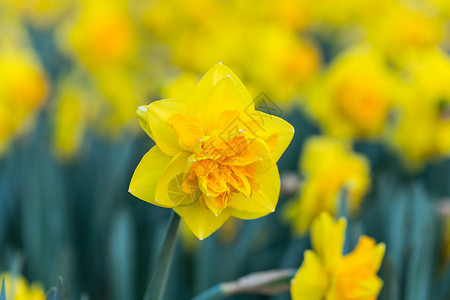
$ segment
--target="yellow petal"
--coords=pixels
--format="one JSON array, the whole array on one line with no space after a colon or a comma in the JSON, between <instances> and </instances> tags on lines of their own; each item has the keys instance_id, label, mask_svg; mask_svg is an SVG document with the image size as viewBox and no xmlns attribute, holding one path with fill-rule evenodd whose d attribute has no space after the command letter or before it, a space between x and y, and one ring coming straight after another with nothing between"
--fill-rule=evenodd
<instances>
[{"instance_id":1,"label":"yellow petal","mask_svg":"<svg viewBox=\"0 0 450 300\"><path fill-rule=\"evenodd\" d=\"M200 103L196 115L202 124L204 129L208 129L217 122L224 111L237 111L252 110L254 106L253 99L244 93L236 86L236 82L230 77L225 77L218 82L212 89L208 96ZM233 126L234 119L228 126ZM240 120L236 120L238 123Z\"/></svg>"},{"instance_id":2,"label":"yellow petal","mask_svg":"<svg viewBox=\"0 0 450 300\"><path fill-rule=\"evenodd\" d=\"M200 201L196 201L193 205L189 206L173 208L184 220L186 224L194 234L201 240L205 239L223 225L224 222L230 217L231 211L229 208L224 209L221 214L217 216L208 209L203 206Z\"/></svg>"},{"instance_id":3,"label":"yellow petal","mask_svg":"<svg viewBox=\"0 0 450 300\"><path fill-rule=\"evenodd\" d=\"M179 113L173 115L168 119L167 124L172 127L175 131L178 138L179 145L184 149L192 152L194 151L194 147L205 134L203 129L200 126L200 124L197 118L190 116L186 116Z\"/></svg>"},{"instance_id":4,"label":"yellow petal","mask_svg":"<svg viewBox=\"0 0 450 300\"><path fill-rule=\"evenodd\" d=\"M147 202L164 207L172 207L171 203L166 204L155 202L155 191L157 183L163 172L172 159L172 157L165 155L158 146L154 146L146 153L137 167L130 182L129 192L135 196Z\"/></svg>"},{"instance_id":5,"label":"yellow petal","mask_svg":"<svg viewBox=\"0 0 450 300\"><path fill-rule=\"evenodd\" d=\"M242 193L236 193L232 195L232 199L229 204L229 206L239 211L261 214L267 214L274 211L277 203L280 191L280 178L276 164L272 164L272 167L266 172L262 174L256 175L255 179L261 188L253 192L252 196L247 199Z\"/></svg>"},{"instance_id":6,"label":"yellow petal","mask_svg":"<svg viewBox=\"0 0 450 300\"><path fill-rule=\"evenodd\" d=\"M148 105L141 105L143 106L139 106L136 112L136 116L142 129L148 134L148 136L154 140L153 134L151 132L148 122L148 113L147 111Z\"/></svg>"},{"instance_id":7,"label":"yellow petal","mask_svg":"<svg viewBox=\"0 0 450 300\"><path fill-rule=\"evenodd\" d=\"M186 167L188 163L189 153L185 152L181 152L172 159L161 175L156 187L155 194L155 200L158 204L167 205L172 207L182 205L190 205L200 196L196 193L189 194L182 191L182 185L186 172Z\"/></svg>"},{"instance_id":8,"label":"yellow petal","mask_svg":"<svg viewBox=\"0 0 450 300\"><path fill-rule=\"evenodd\" d=\"M195 87L192 93L189 98L191 102L195 102L199 104L205 100L210 94L213 89L222 79L227 78L231 79L233 84L232 89L237 92L234 92L241 95L240 98L244 99L243 106L247 107L248 105L250 110L254 110L253 99L244 85L236 75L227 67L221 63L219 63L214 66L203 76L199 82ZM234 99L227 99L232 102L237 101Z\"/></svg>"},{"instance_id":9,"label":"yellow petal","mask_svg":"<svg viewBox=\"0 0 450 300\"><path fill-rule=\"evenodd\" d=\"M257 135L266 141L270 148L273 162L277 162L284 152L289 145L293 137L295 131L293 126L281 118L258 111L253 111L248 115L255 120L259 120L261 125L261 129L257 131Z\"/></svg>"},{"instance_id":10,"label":"yellow petal","mask_svg":"<svg viewBox=\"0 0 450 300\"><path fill-rule=\"evenodd\" d=\"M189 104L186 100L178 99L165 99L163 100L155 101L148 105L147 112L148 110L148 123L155 142L165 154L173 156L182 151L184 149L179 145L178 138L174 129L166 123L173 114L180 113L186 115L192 114Z\"/></svg>"},{"instance_id":11,"label":"yellow petal","mask_svg":"<svg viewBox=\"0 0 450 300\"><path fill-rule=\"evenodd\" d=\"M291 282L291 296L293 300L323 300L328 284L327 272L324 270L319 257L314 252L307 250L304 255L304 261Z\"/></svg>"},{"instance_id":12,"label":"yellow petal","mask_svg":"<svg viewBox=\"0 0 450 300\"><path fill-rule=\"evenodd\" d=\"M313 222L311 226L311 240L314 249L322 260L327 271L331 273L335 272L342 258L342 253L344 238L345 236L346 220L342 218L335 222L333 220L329 213L323 211Z\"/></svg>"},{"instance_id":13,"label":"yellow petal","mask_svg":"<svg viewBox=\"0 0 450 300\"><path fill-rule=\"evenodd\" d=\"M235 209L233 209L231 215L236 218L247 220L256 219L262 217L266 215L271 212L257 213L252 213L244 211L240 211Z\"/></svg>"},{"instance_id":14,"label":"yellow petal","mask_svg":"<svg viewBox=\"0 0 450 300\"><path fill-rule=\"evenodd\" d=\"M378 272L381 265L382 260L384 256L385 249L385 245L382 243L376 245L376 241L372 238L365 236L361 236L359 240L358 244L353 251L344 257L342 263L343 268L339 271L342 273L350 273L355 272L361 269L374 273Z\"/></svg>"}]
</instances>

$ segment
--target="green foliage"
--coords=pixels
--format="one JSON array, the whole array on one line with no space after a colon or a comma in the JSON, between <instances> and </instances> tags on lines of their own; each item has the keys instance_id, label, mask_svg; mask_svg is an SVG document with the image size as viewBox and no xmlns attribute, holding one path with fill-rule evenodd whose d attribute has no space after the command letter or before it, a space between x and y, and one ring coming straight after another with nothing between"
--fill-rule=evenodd
<instances>
[{"instance_id":1,"label":"green foliage","mask_svg":"<svg viewBox=\"0 0 450 300\"><path fill-rule=\"evenodd\" d=\"M66 300L63 284L62 278L60 277L57 282L56 286L53 288L52 288L50 292L49 291L46 297L46 300Z\"/></svg>"},{"instance_id":2,"label":"green foliage","mask_svg":"<svg viewBox=\"0 0 450 300\"><path fill-rule=\"evenodd\" d=\"M0 300L6 300L5 284L5 278L4 280L3 278L1 287L0 292Z\"/></svg>"}]
</instances>

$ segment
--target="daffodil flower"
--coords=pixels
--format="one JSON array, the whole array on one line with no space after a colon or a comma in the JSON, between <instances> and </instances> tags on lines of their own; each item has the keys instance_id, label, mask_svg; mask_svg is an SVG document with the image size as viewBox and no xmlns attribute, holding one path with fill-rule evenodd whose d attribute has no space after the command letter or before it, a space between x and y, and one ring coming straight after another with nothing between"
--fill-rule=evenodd
<instances>
[{"instance_id":1,"label":"daffodil flower","mask_svg":"<svg viewBox=\"0 0 450 300\"><path fill-rule=\"evenodd\" d=\"M353 252L343 256L342 251L345 236L346 220L342 218L335 222L328 213L324 212L314 220L311 230L311 238L314 251L308 249L304 255L304 261L291 282L291 295L293 300L357 300L376 299L383 285L382 280L377 276L385 251L385 247L383 243L376 244L375 240L366 236L362 236Z\"/></svg>"},{"instance_id":2,"label":"daffodil flower","mask_svg":"<svg viewBox=\"0 0 450 300\"><path fill-rule=\"evenodd\" d=\"M0 291L3 278L5 281L5 294L7 300L42 300L46 299L45 292L40 284L35 283L29 284L23 276L19 275L17 276L10 273L2 273L0 276Z\"/></svg>"},{"instance_id":3,"label":"daffodil flower","mask_svg":"<svg viewBox=\"0 0 450 300\"><path fill-rule=\"evenodd\" d=\"M293 201L288 204L284 210L287 221L292 223L294 232L301 235L306 233L311 223L322 211L326 211L332 215L336 215L336 208L340 206L338 202L340 192L344 187L348 193L346 199L347 213L352 216L356 216L359 212L361 204L371 185L370 168L368 160L363 156L353 152L349 144L340 141L336 139L324 136L318 136L316 137L311 137L304 145L300 162L299 168L304 177L304 181L299 190L299 196Z\"/></svg>"},{"instance_id":4,"label":"daffodil flower","mask_svg":"<svg viewBox=\"0 0 450 300\"><path fill-rule=\"evenodd\" d=\"M274 211L277 203L280 189L280 180L276 163L289 144L294 134L294 128L284 120L255 110L253 100L244 85L230 69L219 63L212 68L199 82L188 99L168 99L157 101L139 108L137 113L142 127L157 144L142 159L135 171L131 181L129 191L138 198L158 206L174 209L184 220L193 233L200 239L204 239L214 232L231 216L243 219L254 219L268 214Z\"/></svg>"}]
</instances>

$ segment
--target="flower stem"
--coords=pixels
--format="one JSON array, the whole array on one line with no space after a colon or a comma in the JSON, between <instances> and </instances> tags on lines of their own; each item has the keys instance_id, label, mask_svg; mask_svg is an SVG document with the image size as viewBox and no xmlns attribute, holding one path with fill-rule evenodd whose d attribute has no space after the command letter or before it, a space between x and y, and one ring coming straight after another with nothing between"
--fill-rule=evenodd
<instances>
[{"instance_id":1,"label":"flower stem","mask_svg":"<svg viewBox=\"0 0 450 300\"><path fill-rule=\"evenodd\" d=\"M221 283L205 291L191 300L206 300L221 299L227 296L238 294L248 294L271 295L275 295L289 291L290 285L290 281L295 274L296 270L294 269L279 269L253 273L240 278L235 281Z\"/></svg>"},{"instance_id":2,"label":"flower stem","mask_svg":"<svg viewBox=\"0 0 450 300\"><path fill-rule=\"evenodd\" d=\"M223 286L223 283L216 285L203 292L199 295L193 298L192 300L205 300L220 299L226 296L227 294Z\"/></svg>"},{"instance_id":3,"label":"flower stem","mask_svg":"<svg viewBox=\"0 0 450 300\"><path fill-rule=\"evenodd\" d=\"M144 297L144 300L159 300L163 299L163 297L171 265L176 242L177 233L179 228L180 221L180 217L173 210L170 218L169 223L162 246L157 257L156 264L153 269L153 272Z\"/></svg>"}]
</instances>

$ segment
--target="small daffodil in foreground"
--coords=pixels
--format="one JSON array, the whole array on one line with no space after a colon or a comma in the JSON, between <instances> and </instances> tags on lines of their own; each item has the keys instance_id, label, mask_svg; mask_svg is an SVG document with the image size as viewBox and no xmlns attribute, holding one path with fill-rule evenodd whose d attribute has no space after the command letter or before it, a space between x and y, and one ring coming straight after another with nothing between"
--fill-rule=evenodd
<instances>
[{"instance_id":1,"label":"small daffodil in foreground","mask_svg":"<svg viewBox=\"0 0 450 300\"><path fill-rule=\"evenodd\" d=\"M135 171L128 190L135 196L154 205L174 209L184 220L192 232L200 239L204 239L214 232L231 216L243 219L252 219L264 216L274 211L277 203L280 190L280 179L276 163L289 144L294 134L294 128L282 119L255 110L253 100L244 85L230 69L220 63L212 68L198 83L188 98L160 100L139 108L137 114L142 127L156 144L142 159Z\"/></svg>"},{"instance_id":2,"label":"small daffodil in foreground","mask_svg":"<svg viewBox=\"0 0 450 300\"><path fill-rule=\"evenodd\" d=\"M0 291L3 278L5 281L5 294L7 300L45 300L45 293L42 287L35 283L29 285L27 281L24 277L20 276L16 276L9 273L0 274Z\"/></svg>"},{"instance_id":3,"label":"small daffodil in foreground","mask_svg":"<svg viewBox=\"0 0 450 300\"><path fill-rule=\"evenodd\" d=\"M342 250L345 237L346 219L340 219L335 222L329 214L324 212L314 220L311 230L311 239L313 250L307 250L304 255L304 261L291 282L291 295L293 300L361 300L376 299L383 285L382 280L377 276L385 251L385 247L383 243L376 244L375 240L366 236L362 236L353 252L343 256Z\"/></svg>"}]
</instances>

